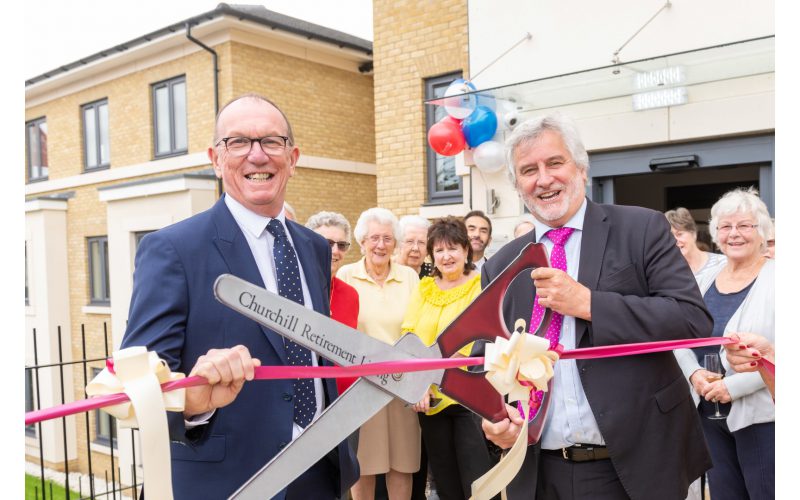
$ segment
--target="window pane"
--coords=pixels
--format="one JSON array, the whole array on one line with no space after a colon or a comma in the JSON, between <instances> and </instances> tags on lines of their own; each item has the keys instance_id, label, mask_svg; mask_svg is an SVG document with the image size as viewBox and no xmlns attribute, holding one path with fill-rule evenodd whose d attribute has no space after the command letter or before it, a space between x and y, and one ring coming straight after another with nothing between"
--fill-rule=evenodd
<instances>
[{"instance_id":1,"label":"window pane","mask_svg":"<svg viewBox=\"0 0 800 500\"><path fill-rule=\"evenodd\" d=\"M47 154L46 150L47 130L46 121L42 119L28 124L27 127L28 167L28 175L29 179L37 179L47 177L48 172L47 165Z\"/></svg>"},{"instance_id":2,"label":"window pane","mask_svg":"<svg viewBox=\"0 0 800 500\"><path fill-rule=\"evenodd\" d=\"M459 187L459 179L456 174L454 157L446 157L436 154L436 186L435 188L437 192L448 191L458 191ZM444 106L434 106L434 110L435 123L447 116ZM441 85L434 88L434 93L435 97L443 97L448 85Z\"/></svg>"},{"instance_id":3,"label":"window pane","mask_svg":"<svg viewBox=\"0 0 800 500\"><path fill-rule=\"evenodd\" d=\"M108 105L107 102L98 106L98 111L100 142L100 163L107 166L110 162L109 141Z\"/></svg>"},{"instance_id":4,"label":"window pane","mask_svg":"<svg viewBox=\"0 0 800 500\"><path fill-rule=\"evenodd\" d=\"M107 239L104 238L101 242L102 254L102 262L103 290L102 292L103 296L103 300L107 301L110 300L109 266L108 251L108 244Z\"/></svg>"},{"instance_id":5,"label":"window pane","mask_svg":"<svg viewBox=\"0 0 800 500\"><path fill-rule=\"evenodd\" d=\"M187 120L186 115L187 111L186 106L186 86L185 81L172 85L173 94L174 128L175 150L187 150Z\"/></svg>"},{"instance_id":6,"label":"window pane","mask_svg":"<svg viewBox=\"0 0 800 500\"><path fill-rule=\"evenodd\" d=\"M170 130L169 105L168 86L163 86L155 90L156 135L156 154L163 154L171 151Z\"/></svg>"},{"instance_id":7,"label":"window pane","mask_svg":"<svg viewBox=\"0 0 800 500\"><path fill-rule=\"evenodd\" d=\"M102 300L102 265L100 253L100 244L98 240L93 240L89 242L90 260L90 271L91 293L91 301L93 302Z\"/></svg>"},{"instance_id":8,"label":"window pane","mask_svg":"<svg viewBox=\"0 0 800 500\"><path fill-rule=\"evenodd\" d=\"M26 413L34 410L33 378L33 374L31 370L26 369L25 374L25 409ZM35 434L35 424L30 425L26 426L26 435L30 435Z\"/></svg>"},{"instance_id":9,"label":"window pane","mask_svg":"<svg viewBox=\"0 0 800 500\"><path fill-rule=\"evenodd\" d=\"M84 124L85 144L86 164L87 168L93 168L98 166L97 149L97 130L95 116L95 111L94 107L86 107L84 110Z\"/></svg>"}]
</instances>

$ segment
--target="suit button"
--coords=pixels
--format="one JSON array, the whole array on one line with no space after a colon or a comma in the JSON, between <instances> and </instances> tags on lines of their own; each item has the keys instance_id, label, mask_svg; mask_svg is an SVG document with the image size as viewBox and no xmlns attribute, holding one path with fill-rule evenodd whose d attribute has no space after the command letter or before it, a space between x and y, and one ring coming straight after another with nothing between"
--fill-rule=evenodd
<instances>
[{"instance_id":1,"label":"suit button","mask_svg":"<svg viewBox=\"0 0 800 500\"><path fill-rule=\"evenodd\" d=\"M581 373L585 373L587 372L587 368L586 367L582 367L584 368L581 368Z\"/></svg>"},{"instance_id":2,"label":"suit button","mask_svg":"<svg viewBox=\"0 0 800 500\"><path fill-rule=\"evenodd\" d=\"M291 394L285 393L283 395L283 400L289 402L291 402L293 398L293 397Z\"/></svg>"},{"instance_id":3,"label":"suit button","mask_svg":"<svg viewBox=\"0 0 800 500\"><path fill-rule=\"evenodd\" d=\"M281 442L278 446L278 450L282 450L287 444L286 442Z\"/></svg>"}]
</instances>

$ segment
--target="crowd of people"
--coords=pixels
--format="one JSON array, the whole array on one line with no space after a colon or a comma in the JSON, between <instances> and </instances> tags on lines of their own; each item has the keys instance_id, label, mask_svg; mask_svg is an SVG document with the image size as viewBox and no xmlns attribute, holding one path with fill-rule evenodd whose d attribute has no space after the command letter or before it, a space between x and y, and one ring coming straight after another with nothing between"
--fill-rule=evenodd
<instances>
[{"instance_id":1,"label":"crowd of people","mask_svg":"<svg viewBox=\"0 0 800 500\"><path fill-rule=\"evenodd\" d=\"M692 483L707 474L713 499L774 497L774 380L758 368L758 359L774 357L774 224L755 190L738 189L726 194L712 207L709 231L721 254L699 249L695 219L684 207L663 214L648 209L594 203L585 196L589 159L574 122L557 114L527 120L516 127L507 141L507 167L517 192L530 212L516 222L513 239L490 257L485 253L492 237L492 220L480 210L429 220L376 207L361 212L353 228L341 213L318 211L303 226L287 213L286 188L300 154L287 118L274 102L252 93L229 102L218 114L209 155L226 193L210 210L145 237L137 254L130 318L122 346L143 345L157 352L173 370L206 377L210 385L186 389L186 410L170 417L175 498L225 498L303 431L354 379L281 380L249 385L256 365L331 365L328 361L215 302L210 286L219 274L232 273L391 345L411 333L428 346L531 241L545 245L553 267L534 269L529 278L513 280L502 307L510 331L521 317L528 331L568 348L735 335L736 345L615 358L557 361L551 393L531 393L535 408L551 397L541 439L529 448L520 471L507 487L507 498L683 499ZM508 418L495 422L482 419L433 387L414 405L395 399L285 489L278 498L418 499L434 492L441 500L469 498L472 483L496 462L493 450L510 448L527 417L508 405ZM345 265L352 237L362 257ZM456 356L479 355L483 346L467 345ZM721 358L720 374L704 362L709 356ZM540 325L545 307L554 312L548 325ZM718 409L726 418L708 419Z\"/></svg>"}]
</instances>

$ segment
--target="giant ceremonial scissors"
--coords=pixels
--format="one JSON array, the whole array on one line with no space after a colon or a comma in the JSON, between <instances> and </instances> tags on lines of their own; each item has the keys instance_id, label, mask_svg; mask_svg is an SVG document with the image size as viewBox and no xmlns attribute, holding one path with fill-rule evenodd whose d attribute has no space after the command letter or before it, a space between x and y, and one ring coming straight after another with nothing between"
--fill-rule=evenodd
<instances>
[{"instance_id":1,"label":"giant ceremonial scissors","mask_svg":"<svg viewBox=\"0 0 800 500\"><path fill-rule=\"evenodd\" d=\"M501 303L509 286L519 274L535 268L550 266L544 245L529 243L520 254L439 336L433 345L426 347L415 334L406 334L393 345L389 345L307 308L232 275L222 275L214 283L216 300L342 367L379 362L452 357L459 349L472 342L481 340L492 342L498 337L510 338ZM492 421L499 421L508 416L503 399L481 373L456 369L434 370L362 377L334 401L296 438L230 497L239 500L272 498L396 397L410 404L418 403L431 384L437 384L442 392L479 415ZM529 426L529 441L537 441L541 433L549 397L545 396L541 410ZM544 335L552 313L548 309L536 331L536 335Z\"/></svg>"}]
</instances>

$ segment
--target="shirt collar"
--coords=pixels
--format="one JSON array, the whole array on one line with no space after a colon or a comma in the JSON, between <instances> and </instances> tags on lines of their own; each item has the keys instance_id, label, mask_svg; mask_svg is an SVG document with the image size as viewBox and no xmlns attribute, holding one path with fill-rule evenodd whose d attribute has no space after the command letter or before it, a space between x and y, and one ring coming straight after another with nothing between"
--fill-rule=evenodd
<instances>
[{"instance_id":1,"label":"shirt collar","mask_svg":"<svg viewBox=\"0 0 800 500\"><path fill-rule=\"evenodd\" d=\"M578 210L564 225L563 227L570 227L576 230L582 231L587 203L585 196ZM534 223L536 239L537 242L541 242L547 231L554 229L554 228L543 223L534 217Z\"/></svg>"},{"instance_id":2,"label":"shirt collar","mask_svg":"<svg viewBox=\"0 0 800 500\"><path fill-rule=\"evenodd\" d=\"M238 224L256 238L259 238L266 229L267 225L272 218L260 215L248 209L232 197L226 194L224 199L227 207ZM280 221L285 227L286 223L285 212L283 207L276 219Z\"/></svg>"}]
</instances>

